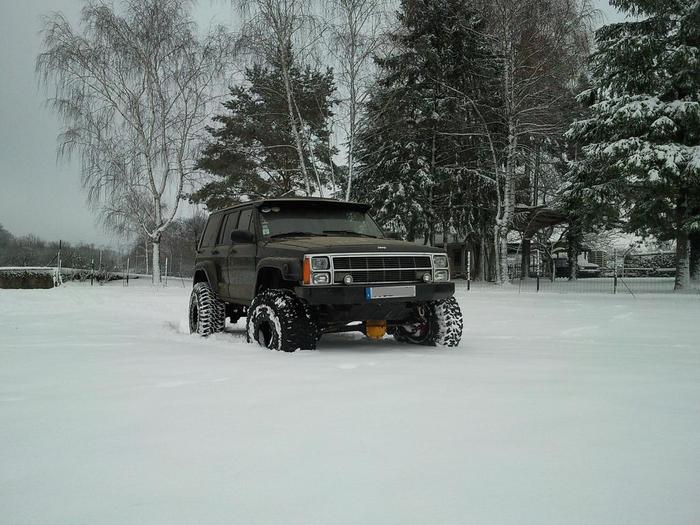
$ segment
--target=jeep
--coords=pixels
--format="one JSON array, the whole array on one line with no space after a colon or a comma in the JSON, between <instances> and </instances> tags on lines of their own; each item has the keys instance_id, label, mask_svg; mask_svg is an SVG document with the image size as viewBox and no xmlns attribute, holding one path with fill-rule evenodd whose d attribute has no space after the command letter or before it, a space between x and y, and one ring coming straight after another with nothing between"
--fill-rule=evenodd
<instances>
[{"instance_id":1,"label":"jeep","mask_svg":"<svg viewBox=\"0 0 700 525\"><path fill-rule=\"evenodd\" d=\"M358 331L373 339L382 338L388 333L401 342L432 346L457 346L461 338L463 323L460 308L454 297L454 283L450 281L449 259L443 250L386 237L369 214L367 205L320 198L278 198L245 203L212 213L198 244L189 310L189 331L205 336L224 330L227 317L233 323L246 316L246 339L267 348L291 352L300 349L314 349L322 334Z\"/></svg>"}]
</instances>

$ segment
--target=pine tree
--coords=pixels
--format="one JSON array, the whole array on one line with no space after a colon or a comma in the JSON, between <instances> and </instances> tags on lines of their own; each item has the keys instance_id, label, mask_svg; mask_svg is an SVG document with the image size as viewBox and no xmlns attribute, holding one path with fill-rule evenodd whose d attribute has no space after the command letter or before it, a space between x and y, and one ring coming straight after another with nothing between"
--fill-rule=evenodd
<instances>
[{"instance_id":1,"label":"pine tree","mask_svg":"<svg viewBox=\"0 0 700 525\"><path fill-rule=\"evenodd\" d=\"M217 209L250 199L305 194L305 181L289 120L283 79L279 67L256 65L247 69L245 74L246 84L231 88L231 98L223 104L227 112L213 119L222 126L208 128L212 140L199 160L199 166L215 178L189 197L194 202L205 203L209 209ZM331 176L333 151L328 149L329 120L332 115L334 85L332 71L321 72L310 67L302 69L294 67L289 72L295 95L296 125L301 132L305 166L310 167L318 186L326 183Z\"/></svg>"},{"instance_id":2,"label":"pine tree","mask_svg":"<svg viewBox=\"0 0 700 525\"><path fill-rule=\"evenodd\" d=\"M638 19L602 27L597 34L598 49L592 58L592 87L581 94L579 99L589 104L589 115L573 124L567 135L569 139L582 144L582 157L572 165L574 184L572 193L581 203L581 208L617 209L628 230L645 236L652 235L661 240L676 239L676 289L686 289L689 279L689 237L695 238L700 229L698 191L700 176L700 3L695 0L612 0L612 4Z\"/></svg>"}]
</instances>

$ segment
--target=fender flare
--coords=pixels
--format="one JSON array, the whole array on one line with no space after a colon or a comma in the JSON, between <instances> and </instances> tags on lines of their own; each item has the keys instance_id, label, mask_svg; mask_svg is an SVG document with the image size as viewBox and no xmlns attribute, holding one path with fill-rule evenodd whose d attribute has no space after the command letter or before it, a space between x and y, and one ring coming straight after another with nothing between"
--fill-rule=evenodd
<instances>
[{"instance_id":1,"label":"fender flare","mask_svg":"<svg viewBox=\"0 0 700 525\"><path fill-rule=\"evenodd\" d=\"M217 276L216 269L213 263L209 262L203 262L196 265L194 270L193 283L194 284L202 281L202 279L198 279L198 275L201 275L203 273L210 287L216 292L218 289L218 280Z\"/></svg>"},{"instance_id":2,"label":"fender flare","mask_svg":"<svg viewBox=\"0 0 700 525\"><path fill-rule=\"evenodd\" d=\"M260 260L257 265L256 270L256 289L258 288L260 276L262 271L269 269L277 270L280 273L282 280L292 282L299 282L302 278L302 264L300 260L292 257L268 257Z\"/></svg>"}]
</instances>

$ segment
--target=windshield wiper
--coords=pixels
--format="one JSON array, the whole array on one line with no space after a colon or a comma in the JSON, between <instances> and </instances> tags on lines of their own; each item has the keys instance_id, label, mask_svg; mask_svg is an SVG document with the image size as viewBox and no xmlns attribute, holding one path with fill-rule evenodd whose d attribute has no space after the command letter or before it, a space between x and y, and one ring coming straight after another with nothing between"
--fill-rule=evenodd
<instances>
[{"instance_id":1,"label":"windshield wiper","mask_svg":"<svg viewBox=\"0 0 700 525\"><path fill-rule=\"evenodd\" d=\"M302 231L293 231L291 232L287 232L270 235L269 238L276 238L294 236L328 236L322 233L317 233Z\"/></svg>"},{"instance_id":2,"label":"windshield wiper","mask_svg":"<svg viewBox=\"0 0 700 525\"><path fill-rule=\"evenodd\" d=\"M368 234L367 234L349 230L324 230L324 233L329 234L339 233L342 234L347 234L365 237L374 238L380 238L374 235Z\"/></svg>"}]
</instances>

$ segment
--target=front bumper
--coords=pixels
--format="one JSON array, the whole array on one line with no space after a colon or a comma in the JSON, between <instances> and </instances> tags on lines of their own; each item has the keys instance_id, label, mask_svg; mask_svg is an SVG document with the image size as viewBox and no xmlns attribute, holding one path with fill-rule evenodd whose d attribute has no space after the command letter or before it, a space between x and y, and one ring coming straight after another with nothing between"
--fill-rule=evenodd
<instances>
[{"instance_id":1,"label":"front bumper","mask_svg":"<svg viewBox=\"0 0 700 525\"><path fill-rule=\"evenodd\" d=\"M370 304L426 302L436 300L446 299L454 295L455 286L453 282L442 282L440 283L415 283L416 291L415 297L386 298L378 299L367 299L365 291L367 287L378 288L385 286L396 286L394 285L353 285L349 286L341 285L319 286L296 286L295 291L298 296L312 305L359 305ZM402 285L413 285L413 283L396 283Z\"/></svg>"}]
</instances>

